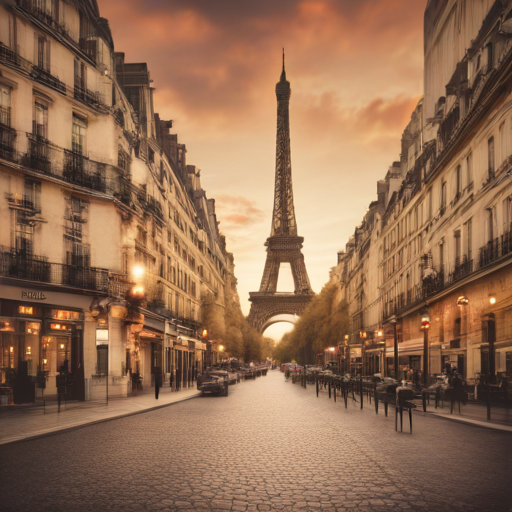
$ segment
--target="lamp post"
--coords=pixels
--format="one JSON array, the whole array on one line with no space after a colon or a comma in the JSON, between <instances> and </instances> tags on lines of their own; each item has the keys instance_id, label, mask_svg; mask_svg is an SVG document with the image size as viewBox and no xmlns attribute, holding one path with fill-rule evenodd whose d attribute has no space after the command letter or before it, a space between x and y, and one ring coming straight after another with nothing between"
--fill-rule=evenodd
<instances>
[{"instance_id":1,"label":"lamp post","mask_svg":"<svg viewBox=\"0 0 512 512\"><path fill-rule=\"evenodd\" d=\"M428 379L429 361L428 338L428 331L430 327L430 320L428 312L425 308L421 316L421 327L420 327L424 334L423 357L423 384L425 388L428 386Z\"/></svg>"},{"instance_id":2,"label":"lamp post","mask_svg":"<svg viewBox=\"0 0 512 512\"><path fill-rule=\"evenodd\" d=\"M397 329L396 325L397 321L396 317L394 317L390 320L393 325L394 343L394 379L398 379L399 374L398 373L398 367L399 361L398 350L398 346Z\"/></svg>"},{"instance_id":3,"label":"lamp post","mask_svg":"<svg viewBox=\"0 0 512 512\"><path fill-rule=\"evenodd\" d=\"M365 342L367 337L367 333L364 331L360 331L361 347L361 377L362 377L366 370L365 365Z\"/></svg>"}]
</instances>

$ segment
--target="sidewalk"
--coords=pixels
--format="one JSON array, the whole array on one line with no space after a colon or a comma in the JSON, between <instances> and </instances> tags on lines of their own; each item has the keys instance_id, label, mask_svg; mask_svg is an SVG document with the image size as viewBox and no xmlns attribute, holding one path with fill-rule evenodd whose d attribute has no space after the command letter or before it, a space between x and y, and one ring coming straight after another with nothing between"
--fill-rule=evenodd
<instances>
[{"instance_id":1,"label":"sidewalk","mask_svg":"<svg viewBox=\"0 0 512 512\"><path fill-rule=\"evenodd\" d=\"M57 404L46 405L46 414L42 405L38 406L19 407L1 406L0 411L0 445L13 442L45 435L56 432L127 416L163 407L199 396L201 396L195 385L191 388L174 392L168 387L161 388L159 398L155 399L154 392L141 394L132 397L109 399L108 405L104 402L70 402L65 406L62 402L60 414L57 411Z\"/></svg>"},{"instance_id":2,"label":"sidewalk","mask_svg":"<svg viewBox=\"0 0 512 512\"><path fill-rule=\"evenodd\" d=\"M458 404L455 404L453 413L450 413L450 402L444 402L444 407L435 408L433 400L431 400L429 405L427 405L427 413L446 419L459 422L490 429L502 431L512 432L512 407L507 408L494 406L491 407L491 420L487 420L487 408L485 404L471 403L465 405L461 405L461 413L459 413ZM421 401L416 401L417 406L416 411L423 412Z\"/></svg>"}]
</instances>

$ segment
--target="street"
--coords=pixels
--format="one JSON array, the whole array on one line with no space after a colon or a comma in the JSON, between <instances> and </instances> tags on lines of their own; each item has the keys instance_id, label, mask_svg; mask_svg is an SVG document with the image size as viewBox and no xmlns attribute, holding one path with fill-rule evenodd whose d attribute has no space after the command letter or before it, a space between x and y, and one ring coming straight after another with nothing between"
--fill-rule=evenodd
<instances>
[{"instance_id":1,"label":"street","mask_svg":"<svg viewBox=\"0 0 512 512\"><path fill-rule=\"evenodd\" d=\"M361 411L357 403L345 409L342 401L329 400L323 391L318 399L312 386L305 389L284 380L284 375L276 370L261 378L230 387L229 397L215 396L200 397L156 410L36 439L0 446L0 507L2 511L113 511L220 510L249 511L263 510L414 511L506 512L512 510L510 479L512 468L512 439L510 434L461 424L415 412L413 419L413 434L395 432L393 408L387 418L367 406Z\"/></svg>"}]
</instances>

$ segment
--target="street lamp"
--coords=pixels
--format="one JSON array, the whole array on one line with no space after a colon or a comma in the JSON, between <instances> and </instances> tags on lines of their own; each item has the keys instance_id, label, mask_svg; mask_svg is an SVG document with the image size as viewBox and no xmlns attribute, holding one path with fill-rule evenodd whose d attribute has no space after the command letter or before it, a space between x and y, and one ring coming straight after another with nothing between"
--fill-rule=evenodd
<instances>
[{"instance_id":1,"label":"street lamp","mask_svg":"<svg viewBox=\"0 0 512 512\"><path fill-rule=\"evenodd\" d=\"M427 309L425 308L421 316L421 324L420 328L424 333L423 359L423 383L426 388L428 384L428 375L429 363L428 359L429 355L428 348L428 331L430 328L430 320Z\"/></svg>"},{"instance_id":2,"label":"street lamp","mask_svg":"<svg viewBox=\"0 0 512 512\"><path fill-rule=\"evenodd\" d=\"M367 337L367 333L364 331L360 331L359 336L360 334L361 344L361 377L362 379L363 373L366 373L365 362L365 340Z\"/></svg>"},{"instance_id":3,"label":"street lamp","mask_svg":"<svg viewBox=\"0 0 512 512\"><path fill-rule=\"evenodd\" d=\"M394 317L390 320L393 325L394 343L394 378L397 379L399 375L398 370L399 357L398 354L398 345L397 328L396 323L397 325L397 320L395 316L392 316Z\"/></svg>"}]
</instances>

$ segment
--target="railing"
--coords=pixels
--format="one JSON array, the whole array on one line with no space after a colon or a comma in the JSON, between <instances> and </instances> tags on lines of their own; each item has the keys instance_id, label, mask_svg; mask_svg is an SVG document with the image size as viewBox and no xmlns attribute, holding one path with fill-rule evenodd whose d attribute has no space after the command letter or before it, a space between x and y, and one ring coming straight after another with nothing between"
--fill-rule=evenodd
<instances>
[{"instance_id":1,"label":"railing","mask_svg":"<svg viewBox=\"0 0 512 512\"><path fill-rule=\"evenodd\" d=\"M456 262L453 272L451 272L448 278L448 282L449 284L465 277L473 272L473 260L465 258L462 263Z\"/></svg>"},{"instance_id":2,"label":"railing","mask_svg":"<svg viewBox=\"0 0 512 512\"><path fill-rule=\"evenodd\" d=\"M19 66L21 62L21 58L17 52L0 43L0 61L6 62L12 64Z\"/></svg>"},{"instance_id":3,"label":"railing","mask_svg":"<svg viewBox=\"0 0 512 512\"><path fill-rule=\"evenodd\" d=\"M495 260L500 256L500 248L499 239L495 238L487 243L487 244L480 248L480 267L486 266L491 263Z\"/></svg>"},{"instance_id":4,"label":"railing","mask_svg":"<svg viewBox=\"0 0 512 512\"><path fill-rule=\"evenodd\" d=\"M96 162L92 162L82 154L64 149L64 161L63 178L68 181L90 189L102 192L106 192L107 189L106 184L105 173L102 164Z\"/></svg>"},{"instance_id":5,"label":"railing","mask_svg":"<svg viewBox=\"0 0 512 512\"><path fill-rule=\"evenodd\" d=\"M7 197L8 204L13 206L21 208L26 210L30 210L34 213L40 213L41 209L40 205L36 205L31 196L23 195L22 197L18 196L11 195Z\"/></svg>"},{"instance_id":6,"label":"railing","mask_svg":"<svg viewBox=\"0 0 512 512\"><path fill-rule=\"evenodd\" d=\"M102 96L97 92L92 91L84 87L79 83L74 83L74 97L92 106L99 107L104 107L104 102Z\"/></svg>"},{"instance_id":7,"label":"railing","mask_svg":"<svg viewBox=\"0 0 512 512\"><path fill-rule=\"evenodd\" d=\"M53 75L48 71L38 66L34 65L32 69L32 76L38 81L44 83L44 84L53 88L66 95L66 84Z\"/></svg>"},{"instance_id":8,"label":"railing","mask_svg":"<svg viewBox=\"0 0 512 512\"><path fill-rule=\"evenodd\" d=\"M29 140L28 151L24 157L22 163L24 165L33 169L37 169L46 174L52 174L52 150L51 143L46 139L37 135L31 134L26 134Z\"/></svg>"},{"instance_id":9,"label":"railing","mask_svg":"<svg viewBox=\"0 0 512 512\"><path fill-rule=\"evenodd\" d=\"M125 204L132 205L133 187L130 180L130 175L116 166L94 161L79 153L64 149L52 143L48 140L32 133L19 132L7 126L0 124L0 159L6 160L17 163L33 171L90 189L105 193L117 198ZM28 141L25 152L19 150L17 146L23 146L23 141L18 137L19 133L25 135Z\"/></svg>"},{"instance_id":10,"label":"railing","mask_svg":"<svg viewBox=\"0 0 512 512\"><path fill-rule=\"evenodd\" d=\"M124 299L128 290L132 284L126 274L117 274L111 273L109 276L109 296L115 298Z\"/></svg>"},{"instance_id":11,"label":"railing","mask_svg":"<svg viewBox=\"0 0 512 512\"><path fill-rule=\"evenodd\" d=\"M4 124L0 124L0 158L2 158L11 161L15 161L17 155L16 150L16 145L17 131Z\"/></svg>"},{"instance_id":12,"label":"railing","mask_svg":"<svg viewBox=\"0 0 512 512\"><path fill-rule=\"evenodd\" d=\"M44 283L62 285L66 285L78 288L106 292L108 291L108 271L105 269L90 267L80 267L50 262L44 257L40 257L13 252L4 247L0 249L0 276L15 278Z\"/></svg>"}]
</instances>

